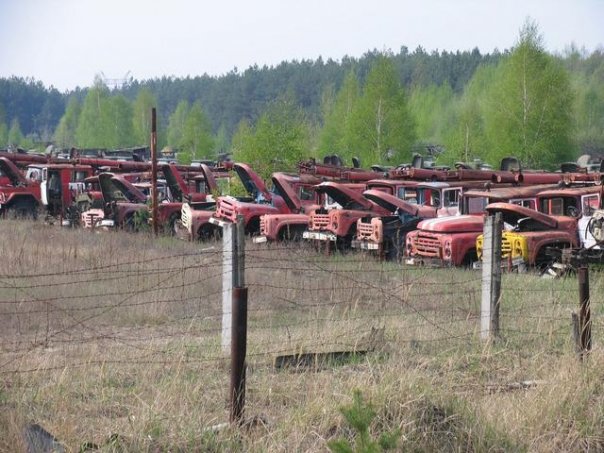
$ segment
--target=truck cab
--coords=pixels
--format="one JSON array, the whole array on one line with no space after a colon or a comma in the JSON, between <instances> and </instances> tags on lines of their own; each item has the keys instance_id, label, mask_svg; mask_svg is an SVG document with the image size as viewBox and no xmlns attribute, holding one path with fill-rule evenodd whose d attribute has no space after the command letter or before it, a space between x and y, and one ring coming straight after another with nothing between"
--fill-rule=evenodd
<instances>
[{"instance_id":1,"label":"truck cab","mask_svg":"<svg viewBox=\"0 0 604 453\"><path fill-rule=\"evenodd\" d=\"M563 216L572 218L577 222L579 233L580 245L586 248L593 247L597 244L595 239L589 230L589 225L594 211L600 208L601 204L602 190L602 186L572 187L559 188L542 192L538 197L538 208L540 212L554 216Z\"/></svg>"}]
</instances>

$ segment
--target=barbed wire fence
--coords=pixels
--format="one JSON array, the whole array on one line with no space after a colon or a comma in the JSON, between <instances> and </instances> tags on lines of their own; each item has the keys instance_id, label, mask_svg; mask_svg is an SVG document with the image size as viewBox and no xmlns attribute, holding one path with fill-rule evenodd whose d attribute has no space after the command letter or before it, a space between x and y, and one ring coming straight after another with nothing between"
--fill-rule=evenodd
<instances>
[{"instance_id":1,"label":"barbed wire fence","mask_svg":"<svg viewBox=\"0 0 604 453\"><path fill-rule=\"evenodd\" d=\"M204 404L213 414L223 413L235 385L228 386L230 350L224 347L224 293L232 289L224 287L226 257L219 243L192 246L189 251L141 258L127 256L111 258L116 262L44 272L0 272L0 378L14 386L33 386L30 376L57 378L66 372L93 376L110 369L144 380L154 370L153 378L179 370L193 373L212 390ZM297 244L274 244L267 247L248 243L245 252L245 286L247 290L246 332L243 378L246 366L271 369L287 364L294 367L319 366L318 357L334 358L333 354L367 354L372 352L397 355L401 350L427 356L481 347L481 306L483 275L477 271L430 269L383 262L361 255L320 256L310 247ZM512 349L561 353L574 350L571 314L579 309L579 290L576 278L545 280L530 274L503 274L499 299L499 338ZM604 326L601 307L600 274L592 271L594 285L590 326L593 338L598 339Z\"/></svg>"}]
</instances>

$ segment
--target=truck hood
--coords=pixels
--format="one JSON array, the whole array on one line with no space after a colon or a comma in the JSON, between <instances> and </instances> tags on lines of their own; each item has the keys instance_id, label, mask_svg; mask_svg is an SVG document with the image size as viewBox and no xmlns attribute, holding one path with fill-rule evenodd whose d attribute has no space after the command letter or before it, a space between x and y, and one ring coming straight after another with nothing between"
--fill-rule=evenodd
<instances>
[{"instance_id":1,"label":"truck hood","mask_svg":"<svg viewBox=\"0 0 604 453\"><path fill-rule=\"evenodd\" d=\"M210 167L206 164L201 164L200 167L204 177L206 186L206 192L209 194L216 192L219 188L213 173Z\"/></svg>"},{"instance_id":2,"label":"truck hood","mask_svg":"<svg viewBox=\"0 0 604 453\"><path fill-rule=\"evenodd\" d=\"M396 210L400 210L414 216L422 218L433 218L437 216L437 209L429 206L421 206L416 204L410 203L395 196L378 190L368 190L363 192L363 196L390 212L395 212Z\"/></svg>"},{"instance_id":3,"label":"truck hood","mask_svg":"<svg viewBox=\"0 0 604 453\"><path fill-rule=\"evenodd\" d=\"M265 200L271 202L272 196L261 177L256 173L252 169L249 165L242 163L235 163L233 167L243 184L246 190L253 198L257 197L258 193L261 193Z\"/></svg>"},{"instance_id":4,"label":"truck hood","mask_svg":"<svg viewBox=\"0 0 604 453\"><path fill-rule=\"evenodd\" d=\"M319 193L324 193L330 197L345 209L351 209L370 210L373 208L374 204L366 198L359 192L346 186L344 184L332 182L325 182L315 186L315 190Z\"/></svg>"},{"instance_id":5,"label":"truck hood","mask_svg":"<svg viewBox=\"0 0 604 453\"><path fill-rule=\"evenodd\" d=\"M24 177L15 164L5 157L0 157L0 170L10 181L13 186L24 185L29 185L29 181Z\"/></svg>"},{"instance_id":6,"label":"truck hood","mask_svg":"<svg viewBox=\"0 0 604 453\"><path fill-rule=\"evenodd\" d=\"M99 182L103 196L103 200L106 202L121 201L127 201L131 203L146 203L146 196L138 189L124 178L110 173L102 173L98 175L99 177Z\"/></svg>"},{"instance_id":7,"label":"truck hood","mask_svg":"<svg viewBox=\"0 0 604 453\"><path fill-rule=\"evenodd\" d=\"M558 226L558 222L556 218L540 212L514 204L501 202L488 204L485 209L488 214L492 215L497 213L501 213L504 222L511 225L516 225L521 219L530 218L532 221L551 229L556 229Z\"/></svg>"},{"instance_id":8,"label":"truck hood","mask_svg":"<svg viewBox=\"0 0 604 453\"><path fill-rule=\"evenodd\" d=\"M458 216L444 217L424 220L418 224L418 229L422 230L442 233L471 232L482 232L484 223L483 216L461 215L463 216Z\"/></svg>"},{"instance_id":9,"label":"truck hood","mask_svg":"<svg viewBox=\"0 0 604 453\"><path fill-rule=\"evenodd\" d=\"M286 175L282 173L274 173L272 179L273 185L277 188L279 193L282 197L284 201L292 212L299 212L302 206L299 198L296 192L288 181L292 177Z\"/></svg>"},{"instance_id":10,"label":"truck hood","mask_svg":"<svg viewBox=\"0 0 604 453\"><path fill-rule=\"evenodd\" d=\"M180 173L174 164L165 164L161 165L161 169L167 184L169 188L173 198L176 201L182 202L185 196L188 195L188 190L184 181Z\"/></svg>"}]
</instances>

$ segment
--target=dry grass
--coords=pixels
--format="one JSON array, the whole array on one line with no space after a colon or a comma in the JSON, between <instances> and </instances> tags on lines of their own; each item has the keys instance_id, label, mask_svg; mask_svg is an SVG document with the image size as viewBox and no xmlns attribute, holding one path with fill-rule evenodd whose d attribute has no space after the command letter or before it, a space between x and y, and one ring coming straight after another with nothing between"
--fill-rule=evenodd
<instances>
[{"instance_id":1,"label":"dry grass","mask_svg":"<svg viewBox=\"0 0 604 453\"><path fill-rule=\"evenodd\" d=\"M505 275L502 305L502 340L484 345L479 339L480 273L458 270L409 269L356 255L327 257L296 246L256 247L249 243L246 262L249 303L247 417L261 416L267 423L248 429L227 428L214 432L210 427L228 421L229 360L220 349L221 255L217 244L188 244L169 239L117 233L94 234L32 224L1 221L0 247L5 265L0 274L0 446L1 451L23 451L21 428L28 422L39 423L55 435L72 452L88 441L107 451L326 451L327 440L353 435L338 410L352 400L353 389L360 389L377 411L373 433L399 428L401 451L563 451L604 451L604 354L600 344L603 336L602 281L597 272L591 275L594 352L582 365L574 355L570 332L570 314L578 300L576 279L542 280L533 275ZM363 349L371 343L377 350L350 363L327 365L311 370L275 370L272 365L276 354ZM507 384L530 380L538 382L533 388L513 390Z\"/></svg>"}]
</instances>

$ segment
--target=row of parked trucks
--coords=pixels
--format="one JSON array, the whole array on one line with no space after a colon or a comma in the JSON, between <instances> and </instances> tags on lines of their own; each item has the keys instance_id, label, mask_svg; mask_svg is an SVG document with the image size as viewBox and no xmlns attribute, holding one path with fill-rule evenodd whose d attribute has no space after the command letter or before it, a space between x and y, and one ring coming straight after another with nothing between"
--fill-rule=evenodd
<instances>
[{"instance_id":1,"label":"row of parked trucks","mask_svg":"<svg viewBox=\"0 0 604 453\"><path fill-rule=\"evenodd\" d=\"M506 158L499 170L484 169L476 170L460 165L456 169L424 168L421 164L387 169L377 167L367 170L311 161L300 163L297 173L274 173L270 190L262 178L246 163L230 163L218 167L205 164L194 167L165 164L160 166L161 201L157 220L167 232L194 240L220 238L223 224L243 216L246 230L258 244L289 240L311 241L317 249L334 250L356 249L376 254L383 258L404 260L411 264L468 266L480 260L482 249L484 215L500 212L504 218L503 256L511 262L541 266L547 259L546 250L598 246L594 240L592 214L601 207L601 173L572 168L570 172L552 172L522 171L516 161ZM60 218L64 224L136 230L149 221L150 164L145 162L119 162L100 159L76 159L54 163L40 156L0 153L0 214L34 218L42 210L46 215ZM240 197L222 195L224 186L236 176L247 194Z\"/></svg>"}]
</instances>

